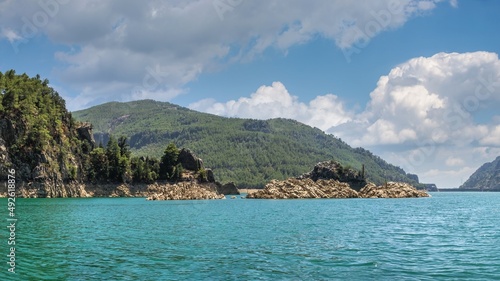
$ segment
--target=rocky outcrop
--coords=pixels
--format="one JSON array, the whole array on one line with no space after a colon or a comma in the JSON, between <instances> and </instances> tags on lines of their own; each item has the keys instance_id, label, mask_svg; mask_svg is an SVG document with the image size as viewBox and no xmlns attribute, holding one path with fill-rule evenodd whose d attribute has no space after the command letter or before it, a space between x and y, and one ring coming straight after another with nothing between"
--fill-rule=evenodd
<instances>
[{"instance_id":1,"label":"rocky outcrop","mask_svg":"<svg viewBox=\"0 0 500 281\"><path fill-rule=\"evenodd\" d=\"M188 170L197 171L203 167L203 162L201 158L199 158L192 152L188 149L184 148L180 150L178 157L178 161L182 166L183 168Z\"/></svg>"},{"instance_id":2,"label":"rocky outcrop","mask_svg":"<svg viewBox=\"0 0 500 281\"><path fill-rule=\"evenodd\" d=\"M77 131L79 138L86 141L90 144L92 149L95 147L95 142L92 130L92 126L90 123L86 122L84 122L77 127Z\"/></svg>"},{"instance_id":3,"label":"rocky outcrop","mask_svg":"<svg viewBox=\"0 0 500 281\"><path fill-rule=\"evenodd\" d=\"M221 185L220 184L217 186L217 190L220 194L229 195L240 195L240 193L238 189L234 183L232 182Z\"/></svg>"},{"instance_id":4,"label":"rocky outcrop","mask_svg":"<svg viewBox=\"0 0 500 281\"><path fill-rule=\"evenodd\" d=\"M340 182L336 180L319 180L315 181L309 178L303 179L291 178L284 181L280 181L274 180L267 184L264 189L247 195L247 198L270 199L286 199L309 198L358 198L358 193L349 186L349 184Z\"/></svg>"},{"instance_id":5,"label":"rocky outcrop","mask_svg":"<svg viewBox=\"0 0 500 281\"><path fill-rule=\"evenodd\" d=\"M147 197L147 200L193 200L216 199L225 199L224 195L217 192L217 188L215 184L199 184L195 183L181 182L183 183L161 185L156 183L148 187L148 191L152 193Z\"/></svg>"},{"instance_id":6,"label":"rocky outcrop","mask_svg":"<svg viewBox=\"0 0 500 281\"><path fill-rule=\"evenodd\" d=\"M280 181L274 180L267 184L264 189L248 194L246 198L265 199L283 199L306 198L396 198L419 197L429 197L427 193L419 190L407 183L388 182L384 185L378 186L372 183L367 183L364 177L364 170L360 173L351 169L344 168L339 162L332 161L318 163L312 171L297 178L291 178L284 181Z\"/></svg>"},{"instance_id":7,"label":"rocky outcrop","mask_svg":"<svg viewBox=\"0 0 500 281\"><path fill-rule=\"evenodd\" d=\"M316 181L321 179L326 180L335 180L346 183L354 190L358 191L368 183L364 177L364 171L360 172L352 169L343 167L339 162L333 161L324 161L326 162L321 162L315 165L312 171L303 175L298 178L300 179L304 179L308 178Z\"/></svg>"},{"instance_id":8,"label":"rocky outcrop","mask_svg":"<svg viewBox=\"0 0 500 281\"><path fill-rule=\"evenodd\" d=\"M283 181L271 181L264 189L247 195L247 198L254 199L285 199L308 198L401 198L424 197L430 197L427 193L416 188L406 183L389 182L385 185L377 186L373 183L369 183L358 192L351 188L347 183L343 183L336 180L322 180L314 181L310 179L300 179L293 178Z\"/></svg>"},{"instance_id":9,"label":"rocky outcrop","mask_svg":"<svg viewBox=\"0 0 500 281\"><path fill-rule=\"evenodd\" d=\"M429 194L422 190L418 190L414 187L407 183L393 182L388 182L387 184L378 186L372 183L368 183L365 187L362 188L358 194L360 198L401 198L424 197L429 197Z\"/></svg>"}]
</instances>

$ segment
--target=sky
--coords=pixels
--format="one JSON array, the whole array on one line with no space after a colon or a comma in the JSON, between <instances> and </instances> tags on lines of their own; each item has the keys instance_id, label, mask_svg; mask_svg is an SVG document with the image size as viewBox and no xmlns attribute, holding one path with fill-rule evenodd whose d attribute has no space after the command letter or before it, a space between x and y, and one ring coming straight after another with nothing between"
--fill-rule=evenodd
<instances>
[{"instance_id":1,"label":"sky","mask_svg":"<svg viewBox=\"0 0 500 281\"><path fill-rule=\"evenodd\" d=\"M17 73L40 74L65 100L69 110L74 111L106 102L151 99L170 102L196 110L224 116L263 119L280 117L294 119L340 138L352 146L367 148L387 161L419 176L421 182L434 183L441 187L457 187L485 162L493 161L500 153L500 40L498 19L500 0L380 0L364 1L330 0L301 1L253 0L147 0L143 1L109 0L48 0L30 1L0 0L0 72L15 68Z\"/></svg>"}]
</instances>

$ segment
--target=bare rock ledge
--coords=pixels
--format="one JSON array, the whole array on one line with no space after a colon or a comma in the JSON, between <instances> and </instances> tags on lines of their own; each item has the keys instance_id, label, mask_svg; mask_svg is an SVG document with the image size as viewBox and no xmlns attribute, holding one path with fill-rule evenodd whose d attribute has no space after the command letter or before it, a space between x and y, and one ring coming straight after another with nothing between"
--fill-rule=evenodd
<instances>
[{"instance_id":1,"label":"bare rock ledge","mask_svg":"<svg viewBox=\"0 0 500 281\"><path fill-rule=\"evenodd\" d=\"M406 183L389 182L385 185L377 186L372 183L368 183L358 192L350 187L348 183L337 181L339 180L325 180L321 179L316 181L308 178L304 179L291 178L283 181L274 180L267 184L264 189L247 195L248 199L284 199L307 198L401 198L424 197L430 197L426 192L418 190L412 186Z\"/></svg>"}]
</instances>

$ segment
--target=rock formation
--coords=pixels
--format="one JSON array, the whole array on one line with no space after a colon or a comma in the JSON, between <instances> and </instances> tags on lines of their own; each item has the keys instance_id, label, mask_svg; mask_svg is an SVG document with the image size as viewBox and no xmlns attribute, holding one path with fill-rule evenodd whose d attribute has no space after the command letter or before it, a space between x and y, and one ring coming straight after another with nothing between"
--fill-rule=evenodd
<instances>
[{"instance_id":1,"label":"rock formation","mask_svg":"<svg viewBox=\"0 0 500 281\"><path fill-rule=\"evenodd\" d=\"M179 162L182 166L183 167L188 170L197 171L203 167L203 163L202 159L198 158L195 154L190 151L189 149L185 148L181 149L178 156L178 160Z\"/></svg>"},{"instance_id":2,"label":"rock formation","mask_svg":"<svg viewBox=\"0 0 500 281\"><path fill-rule=\"evenodd\" d=\"M229 195L240 195L240 193L238 189L234 183L232 182L222 185L218 185L217 188L217 189L220 194Z\"/></svg>"},{"instance_id":3,"label":"rock formation","mask_svg":"<svg viewBox=\"0 0 500 281\"><path fill-rule=\"evenodd\" d=\"M315 165L312 171L301 176L298 178L303 179L308 178L314 181L321 179L329 180L331 179L346 183L348 183L351 188L358 191L367 184L366 180L364 176L363 172L359 172L355 170L343 167L339 162L333 161L325 161L319 163Z\"/></svg>"},{"instance_id":4,"label":"rock formation","mask_svg":"<svg viewBox=\"0 0 500 281\"><path fill-rule=\"evenodd\" d=\"M309 198L357 198L358 196L357 192L351 188L347 183L343 183L336 180L323 180L323 179L315 181L309 178L304 179L291 178L284 181L280 181L274 180L267 184L264 189L247 195L247 198L272 199L286 199Z\"/></svg>"},{"instance_id":5,"label":"rock formation","mask_svg":"<svg viewBox=\"0 0 500 281\"><path fill-rule=\"evenodd\" d=\"M318 163L311 172L296 178L290 178L284 181L280 181L274 180L267 184L264 189L247 195L247 198L254 199L283 199L306 198L396 198L419 197L426 197L430 196L426 192L417 190L416 188L407 183L403 183L389 182L385 185L377 186L372 183L366 183L362 175L352 170L343 168L338 162L332 161ZM360 187L364 182L364 187Z\"/></svg>"},{"instance_id":6,"label":"rock formation","mask_svg":"<svg viewBox=\"0 0 500 281\"><path fill-rule=\"evenodd\" d=\"M225 199L224 195L217 192L217 186L214 184L200 184L188 182L183 182L175 184L167 184L163 185L156 183L147 188L151 194L147 197L147 200L192 200L215 199Z\"/></svg>"},{"instance_id":7,"label":"rock formation","mask_svg":"<svg viewBox=\"0 0 500 281\"><path fill-rule=\"evenodd\" d=\"M389 182L387 184L378 186L372 183L368 183L365 187L362 188L358 194L360 198L400 198L423 197L430 197L425 191L419 190L407 183Z\"/></svg>"},{"instance_id":8,"label":"rock formation","mask_svg":"<svg viewBox=\"0 0 500 281\"><path fill-rule=\"evenodd\" d=\"M76 128L79 138L86 141L91 145L91 149L93 149L95 146L95 142L92 130L92 126L90 123L84 122L85 123L81 123L79 127Z\"/></svg>"}]
</instances>

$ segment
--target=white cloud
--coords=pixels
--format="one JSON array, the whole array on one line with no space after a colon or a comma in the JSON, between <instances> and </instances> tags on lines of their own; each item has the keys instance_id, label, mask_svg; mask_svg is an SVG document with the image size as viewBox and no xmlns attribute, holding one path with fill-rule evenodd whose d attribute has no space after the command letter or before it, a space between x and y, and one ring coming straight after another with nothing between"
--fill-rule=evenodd
<instances>
[{"instance_id":1,"label":"white cloud","mask_svg":"<svg viewBox=\"0 0 500 281\"><path fill-rule=\"evenodd\" d=\"M500 63L497 54L484 52L462 53L440 53L428 58L423 57L412 59L392 69L388 75L380 78L376 88L370 95L371 99L365 111L353 122L364 127L363 133L352 135L349 124L335 128L329 131L351 140L356 145L410 144L419 141L433 142L437 145L450 143L463 144L479 141L490 144L499 142L494 139L498 133L493 124L477 124L474 117L481 111L494 111L500 104Z\"/></svg>"},{"instance_id":2,"label":"white cloud","mask_svg":"<svg viewBox=\"0 0 500 281\"><path fill-rule=\"evenodd\" d=\"M482 145L486 145L500 147L500 125L495 125L497 126L492 126L492 128L488 131L487 135L480 140L480 144Z\"/></svg>"},{"instance_id":3,"label":"white cloud","mask_svg":"<svg viewBox=\"0 0 500 281\"><path fill-rule=\"evenodd\" d=\"M375 0L364 2L337 0L303 1L299 0L281 1L222 1L229 7L221 11L216 9L212 0L161 1L151 0L142 1L122 0L98 1L91 0L73 1L49 0L27 3L16 1L3 1L0 5L0 10L9 11L0 17L0 24L3 28L2 36L11 41L16 50L23 51L23 45L36 35L43 34L55 43L75 47L70 51L59 52L56 56L63 66L56 69L63 83L72 85L74 90L83 94L86 87L99 88L102 81L108 81L116 91L107 93L104 98L115 100L122 100L129 96L132 89L141 86L143 77L147 75L146 68L161 65L164 74L161 87L168 92L168 88L178 89L197 78L199 74L228 63L252 60L271 47L285 52L289 47L307 42L319 36L332 40L342 49L365 43L381 32L399 27L413 17L434 8L436 3L444 0Z\"/></svg>"},{"instance_id":4,"label":"white cloud","mask_svg":"<svg viewBox=\"0 0 500 281\"><path fill-rule=\"evenodd\" d=\"M500 106L500 61L497 54L486 52L474 52L472 53L439 53L433 56L415 58L393 68L388 75L380 77L376 87L370 94L371 99L364 111L357 114L347 109L337 96L330 94L318 96L307 104L299 101L297 97L290 94L282 83L276 82L269 86L263 86L248 97L244 97L223 103L212 100L206 100L190 105L195 109L220 115L264 119L278 117L292 118L309 125L317 127L340 137L351 145L368 147L392 163L399 165L407 171L422 174L422 181L435 181L446 186L459 185L460 178L456 175L472 172L483 163L500 154L500 118L497 114ZM490 112L494 115L489 119L480 117L486 112ZM441 176L429 170L442 172ZM387 150L387 145L391 146L391 151Z\"/></svg>"},{"instance_id":5,"label":"white cloud","mask_svg":"<svg viewBox=\"0 0 500 281\"><path fill-rule=\"evenodd\" d=\"M446 163L447 166L463 166L465 163L466 162L462 159L458 157L455 157L451 156L447 158L445 163Z\"/></svg>"},{"instance_id":6,"label":"white cloud","mask_svg":"<svg viewBox=\"0 0 500 281\"><path fill-rule=\"evenodd\" d=\"M331 127L351 120L353 114L345 109L343 104L336 95L330 94L319 96L312 100L308 103L300 102L296 96L291 95L281 82L275 82L270 86L262 86L258 88L256 92L251 94L250 97L242 97L237 100L231 100L224 103L217 102L214 100L204 100L191 104L189 107L193 109L223 116L262 119L267 119L280 117L294 119L309 125L325 130Z\"/></svg>"},{"instance_id":7,"label":"white cloud","mask_svg":"<svg viewBox=\"0 0 500 281\"><path fill-rule=\"evenodd\" d=\"M9 28L3 28L1 29L0 38L5 38L11 43L18 40L20 40L24 39L13 30Z\"/></svg>"}]
</instances>

